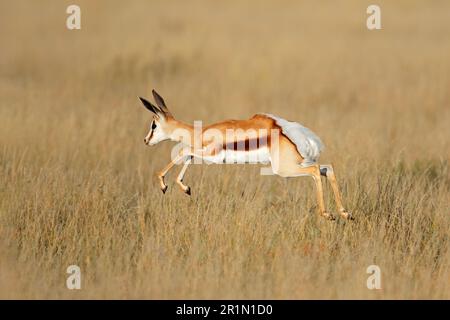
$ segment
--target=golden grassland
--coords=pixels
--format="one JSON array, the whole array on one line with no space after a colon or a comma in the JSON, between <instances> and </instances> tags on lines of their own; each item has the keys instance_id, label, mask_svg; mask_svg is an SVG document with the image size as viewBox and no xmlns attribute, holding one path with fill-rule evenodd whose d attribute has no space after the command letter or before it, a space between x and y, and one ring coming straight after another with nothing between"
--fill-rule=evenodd
<instances>
[{"instance_id":1,"label":"golden grassland","mask_svg":"<svg viewBox=\"0 0 450 320\"><path fill-rule=\"evenodd\" d=\"M359 298L450 298L450 161L450 26L448 1L378 1L382 9L382 31L368 31L365 25L367 1L131 1L77 1L82 11L82 30L69 32L65 26L67 1L1 1L0 16L0 298L235 298L240 299ZM153 174L170 160L171 142L148 148L142 143L151 119L136 97L140 95L150 97L155 87L165 98L176 118L187 121L203 120L205 124L229 118L247 118L258 112L268 112L299 122L315 130L327 146L321 161L334 164L346 205L357 220L331 222L317 216L313 181L308 178L284 178L260 175L258 165L192 165L184 179L194 193L188 198L174 183L176 168L168 178L169 191L163 196ZM73 263L82 269L82 290L66 290L66 268ZM375 263L382 271L382 290L368 290L366 268ZM335 210L330 187L326 185L326 203L331 211Z\"/></svg>"}]
</instances>

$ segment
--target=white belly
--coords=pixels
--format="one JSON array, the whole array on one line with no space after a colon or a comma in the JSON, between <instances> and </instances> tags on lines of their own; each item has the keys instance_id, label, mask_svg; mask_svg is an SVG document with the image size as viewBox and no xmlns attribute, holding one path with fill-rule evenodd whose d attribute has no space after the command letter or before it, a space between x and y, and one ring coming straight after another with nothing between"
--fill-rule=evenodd
<instances>
[{"instance_id":1,"label":"white belly","mask_svg":"<svg viewBox=\"0 0 450 320\"><path fill-rule=\"evenodd\" d=\"M227 163L243 164L247 163L254 164L265 164L270 163L270 155L269 151L267 147L248 151L223 150L215 156L209 156L202 158L207 163L214 163L218 164Z\"/></svg>"}]
</instances>

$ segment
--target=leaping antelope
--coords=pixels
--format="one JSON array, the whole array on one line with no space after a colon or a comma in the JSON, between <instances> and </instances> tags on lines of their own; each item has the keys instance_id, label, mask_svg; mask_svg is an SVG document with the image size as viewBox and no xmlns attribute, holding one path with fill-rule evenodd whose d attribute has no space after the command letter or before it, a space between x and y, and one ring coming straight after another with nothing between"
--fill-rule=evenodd
<instances>
[{"instance_id":1,"label":"leaping antelope","mask_svg":"<svg viewBox=\"0 0 450 320\"><path fill-rule=\"evenodd\" d=\"M270 114L257 114L247 120L228 120L210 125L200 130L195 130L195 126L176 120L168 109L164 100L156 91L151 91L156 102L156 106L140 96L141 103L153 114L149 132L144 139L146 145L154 145L165 140L180 142L185 147L167 166L157 173L162 192L165 193L168 187L164 181L164 177L173 166L180 162L184 164L176 180L177 183L186 194L191 195L191 188L182 182L187 169L193 159L202 159L208 162L217 163L234 163L235 159L243 163L250 163L249 159L255 159L254 163L270 163L273 173L283 177L311 176L315 183L319 214L333 221L334 216L326 211L324 203L321 176L325 176L331 185L339 214L345 219L352 219L352 216L343 206L332 164L320 165L317 162L320 154L323 149L323 145L319 137L307 128L295 122L291 122ZM227 137L224 144L223 137ZM253 131L253 135L248 133Z\"/></svg>"}]
</instances>

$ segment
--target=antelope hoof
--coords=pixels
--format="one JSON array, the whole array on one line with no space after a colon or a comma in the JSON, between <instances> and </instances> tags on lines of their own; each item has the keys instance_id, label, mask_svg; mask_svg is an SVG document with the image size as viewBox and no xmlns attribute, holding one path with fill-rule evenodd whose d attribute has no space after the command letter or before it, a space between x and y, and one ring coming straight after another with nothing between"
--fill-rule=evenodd
<instances>
[{"instance_id":1,"label":"antelope hoof","mask_svg":"<svg viewBox=\"0 0 450 320\"><path fill-rule=\"evenodd\" d=\"M341 216L345 219L350 220L354 220L354 218L351 213L345 210L342 210L340 213Z\"/></svg>"},{"instance_id":2,"label":"antelope hoof","mask_svg":"<svg viewBox=\"0 0 450 320\"><path fill-rule=\"evenodd\" d=\"M184 192L188 195L190 196L191 194L191 188L188 186L186 190Z\"/></svg>"},{"instance_id":3,"label":"antelope hoof","mask_svg":"<svg viewBox=\"0 0 450 320\"><path fill-rule=\"evenodd\" d=\"M325 213L322 213L322 216L326 219L331 221L335 220L335 217L331 214L327 212L323 212Z\"/></svg>"},{"instance_id":4,"label":"antelope hoof","mask_svg":"<svg viewBox=\"0 0 450 320\"><path fill-rule=\"evenodd\" d=\"M163 193L164 194L165 194L168 188L167 184L165 187L161 188L161 190Z\"/></svg>"}]
</instances>

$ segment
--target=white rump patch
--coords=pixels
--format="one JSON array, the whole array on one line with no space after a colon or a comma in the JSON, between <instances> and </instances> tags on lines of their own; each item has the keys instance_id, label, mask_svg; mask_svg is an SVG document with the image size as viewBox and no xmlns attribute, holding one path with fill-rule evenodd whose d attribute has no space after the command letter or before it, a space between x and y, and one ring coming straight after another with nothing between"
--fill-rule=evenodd
<instances>
[{"instance_id":1,"label":"white rump patch","mask_svg":"<svg viewBox=\"0 0 450 320\"><path fill-rule=\"evenodd\" d=\"M304 159L300 166L306 167L315 164L324 148L323 144L319 137L309 129L295 122L291 122L273 115L271 114L263 114L266 116L271 118L275 121L277 125L281 127L282 133L286 136L295 144L298 151Z\"/></svg>"}]
</instances>

